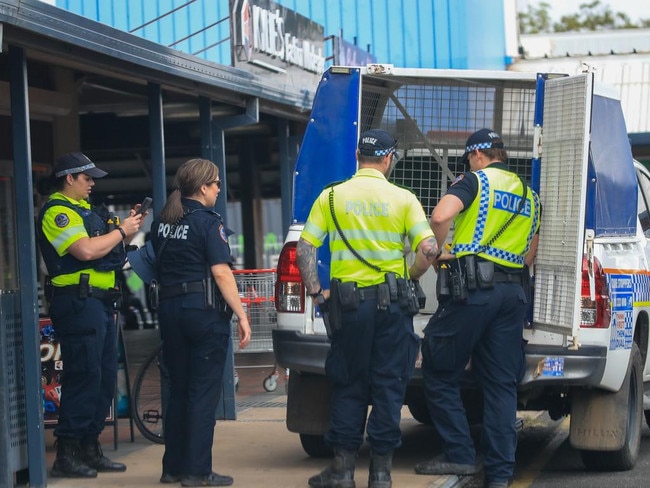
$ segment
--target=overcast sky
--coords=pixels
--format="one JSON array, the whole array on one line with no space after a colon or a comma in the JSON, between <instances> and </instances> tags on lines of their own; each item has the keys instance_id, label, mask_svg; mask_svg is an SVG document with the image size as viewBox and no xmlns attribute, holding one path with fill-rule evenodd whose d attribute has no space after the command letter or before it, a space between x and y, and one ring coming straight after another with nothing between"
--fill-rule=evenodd
<instances>
[{"instance_id":1,"label":"overcast sky","mask_svg":"<svg viewBox=\"0 0 650 488\"><path fill-rule=\"evenodd\" d=\"M581 4L589 3L593 0L516 0L520 11L525 11L527 5L538 6L543 1L551 5L550 13L553 20L558 21L561 16L577 13ZM601 5L609 5L611 12L622 12L628 15L633 23L637 23L641 18L650 18L650 7L647 0L600 0Z\"/></svg>"}]
</instances>

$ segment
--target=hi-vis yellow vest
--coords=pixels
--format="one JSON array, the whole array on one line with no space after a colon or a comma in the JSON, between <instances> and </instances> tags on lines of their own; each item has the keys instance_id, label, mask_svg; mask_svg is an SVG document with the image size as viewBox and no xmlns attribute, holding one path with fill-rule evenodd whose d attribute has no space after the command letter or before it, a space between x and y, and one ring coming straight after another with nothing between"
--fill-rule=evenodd
<instances>
[{"instance_id":1,"label":"hi-vis yellow vest","mask_svg":"<svg viewBox=\"0 0 650 488\"><path fill-rule=\"evenodd\" d=\"M529 249L532 238L539 227L540 219L540 204L538 195L529 188L522 210L517 214L523 193L522 181L515 173L502 169L489 167L475 172L478 178L479 186L477 197L467 209L456 217L451 252L458 257L474 254L503 266L517 268L523 267L525 255ZM500 231L513 214L517 215L503 232Z\"/></svg>"},{"instance_id":2,"label":"hi-vis yellow vest","mask_svg":"<svg viewBox=\"0 0 650 488\"><path fill-rule=\"evenodd\" d=\"M382 173L373 168L362 168L350 179L333 187L332 200L336 217L342 232L352 247L368 262L380 268L380 272L370 268L354 255L342 239L333 221L330 205L330 187L323 190L313 205L300 237L316 247L320 247L328 236L331 254L330 276L345 281L355 281L361 287L376 285L385 281L385 273L393 272L400 277L409 277L404 255L404 241L407 236L412 249L416 249L421 241L433 235L422 206L412 192L388 182Z\"/></svg>"}]
</instances>

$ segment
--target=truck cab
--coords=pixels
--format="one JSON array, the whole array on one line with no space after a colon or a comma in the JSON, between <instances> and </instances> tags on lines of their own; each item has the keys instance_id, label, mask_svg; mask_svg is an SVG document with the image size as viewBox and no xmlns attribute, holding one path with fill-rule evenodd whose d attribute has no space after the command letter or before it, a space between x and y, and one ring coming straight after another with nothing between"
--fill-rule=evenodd
<instances>
[{"instance_id":1,"label":"truck cab","mask_svg":"<svg viewBox=\"0 0 650 488\"><path fill-rule=\"evenodd\" d=\"M323 372L329 344L320 312L307 295L295 263L296 244L312 204L325 185L351 177L356 170L355 151L359 133L371 128L385 129L398 140L401 158L389 179L413 190L428 216L453 180L466 169L459 163L468 135L486 126L502 134L509 154L508 165L539 193L543 207L538 254L533 270L534 298L522 338L526 343L526 374L519 387L520 410L547 410L553 419L571 414L571 443L580 451L587 469L631 469L638 453L643 412L650 410L650 396L644 398L644 385L650 385L650 370L647 365L649 300L648 239L650 232L650 173L633 160L617 93L595 83L590 73L573 76L526 73L459 70L402 69L387 65L369 65L365 67L333 67L324 73L319 85L295 169L293 219L278 261L276 289L277 328L273 332L273 346L278 364L290 370L287 407L287 428L299 434L304 450L314 457L330 453L323 441L329 418L329 384ZM425 402L419 360L404 401L417 421L431 422ZM427 294L427 306L413 320L420 334L436 307L435 270L431 269L420 280ZM467 414L480 419L482 411L480 394L473 386L470 368L463 391ZM319 277L324 288L329 286L329 247L327 243L318 250Z\"/></svg>"}]
</instances>

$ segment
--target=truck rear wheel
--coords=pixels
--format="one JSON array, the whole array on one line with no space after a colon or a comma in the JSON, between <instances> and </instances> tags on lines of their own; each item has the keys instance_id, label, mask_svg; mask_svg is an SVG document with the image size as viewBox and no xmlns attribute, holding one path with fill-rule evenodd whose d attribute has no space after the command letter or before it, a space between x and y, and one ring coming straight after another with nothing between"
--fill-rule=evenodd
<instances>
[{"instance_id":1,"label":"truck rear wheel","mask_svg":"<svg viewBox=\"0 0 650 488\"><path fill-rule=\"evenodd\" d=\"M625 439L621 449L613 451L580 450L582 461L589 470L598 471L620 471L629 470L633 468L638 457L640 445L643 408L643 384L642 380L643 368L641 355L637 345L633 344L628 370L623 384L629 384L629 388L624 387L616 395L627 394L627 409L625 413L627 417Z\"/></svg>"},{"instance_id":2,"label":"truck rear wheel","mask_svg":"<svg viewBox=\"0 0 650 488\"><path fill-rule=\"evenodd\" d=\"M303 434L299 434L301 443L304 450L310 457L319 458L328 458L333 456L333 450L325 443L323 435Z\"/></svg>"}]
</instances>

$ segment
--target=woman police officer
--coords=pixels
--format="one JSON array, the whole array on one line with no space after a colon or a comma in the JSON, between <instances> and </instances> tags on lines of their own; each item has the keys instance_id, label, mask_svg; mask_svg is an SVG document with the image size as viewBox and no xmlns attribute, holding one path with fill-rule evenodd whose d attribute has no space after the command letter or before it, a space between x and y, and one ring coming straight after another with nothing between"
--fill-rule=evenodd
<instances>
[{"instance_id":1,"label":"woman police officer","mask_svg":"<svg viewBox=\"0 0 650 488\"><path fill-rule=\"evenodd\" d=\"M165 417L165 452L163 458L161 483L180 483L184 486L226 486L233 483L233 478L212 472L212 449L216 411L231 334L230 316L233 311L238 320L239 348L244 349L251 339L250 325L240 300L237 285L231 269L231 254L227 239L227 231L219 214L213 211L221 186L217 166L208 160L191 159L179 167L175 176L174 189L151 228L151 238L157 261L157 273L159 281L159 296L158 315L163 343L163 363L170 375L170 398Z\"/></svg>"},{"instance_id":2,"label":"woman police officer","mask_svg":"<svg viewBox=\"0 0 650 488\"><path fill-rule=\"evenodd\" d=\"M55 190L41 210L38 223L39 246L51 280L46 291L49 301L49 312L56 335L59 339L64 367L61 389L61 404L54 434L57 439L57 452L51 473L54 477L97 477L97 472L126 471L126 465L112 461L102 454L98 438L103 429L115 392L117 372L117 337L114 310L120 294L116 286L115 272L124 265L126 257L125 246L139 230L144 214L135 215L139 205L121 223L104 207L94 207L87 201L97 178L103 178L107 173L96 167L88 157L78 151L63 156L58 160L51 177L42 181L41 194L49 193L50 187Z\"/></svg>"}]
</instances>

